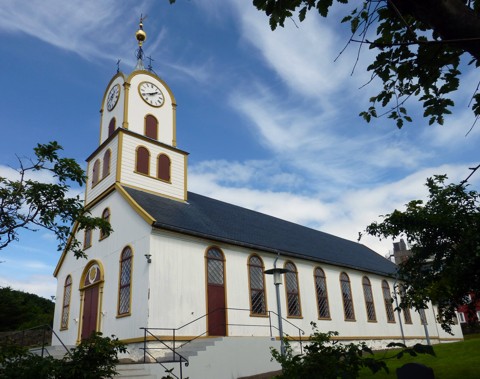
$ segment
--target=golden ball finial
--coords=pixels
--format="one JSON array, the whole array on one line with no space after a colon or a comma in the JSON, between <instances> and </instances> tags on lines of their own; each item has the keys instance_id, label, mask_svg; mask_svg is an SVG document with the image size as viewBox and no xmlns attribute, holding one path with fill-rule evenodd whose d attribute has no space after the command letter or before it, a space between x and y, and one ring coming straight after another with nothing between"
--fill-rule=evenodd
<instances>
[{"instance_id":1,"label":"golden ball finial","mask_svg":"<svg viewBox=\"0 0 480 379\"><path fill-rule=\"evenodd\" d=\"M138 42L139 46L142 46L143 42L146 40L147 36L143 29L143 24L142 19L139 24L139 30L137 30L136 34L136 38Z\"/></svg>"}]
</instances>

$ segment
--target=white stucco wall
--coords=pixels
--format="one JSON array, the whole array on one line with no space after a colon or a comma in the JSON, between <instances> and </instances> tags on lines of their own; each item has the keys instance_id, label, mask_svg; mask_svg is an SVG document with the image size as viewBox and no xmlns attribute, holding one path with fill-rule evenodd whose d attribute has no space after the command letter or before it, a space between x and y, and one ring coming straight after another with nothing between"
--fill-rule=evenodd
<instances>
[{"instance_id":1,"label":"white stucco wall","mask_svg":"<svg viewBox=\"0 0 480 379\"><path fill-rule=\"evenodd\" d=\"M56 298L57 298L54 319L54 329L64 343L71 345L76 344L81 326L80 293L80 281L84 268L94 259L101 263L104 269L103 297L100 310L100 331L105 335L109 336L113 334L123 339L134 338L142 334L138 327L147 325L148 307L148 264L144 255L149 251L149 237L151 228L133 209L119 193L113 192L93 207L92 216L101 216L102 211L108 207L111 215L110 220L113 230L110 236L99 241L99 230L93 232L91 247L85 250L88 259L75 259L72 253L68 253L63 262L57 276L58 280ZM131 247L133 252L132 289L131 315L126 317L117 317L118 292L119 284L119 262L121 252L127 245ZM71 275L73 283L68 329L60 331L60 325L64 285L67 275ZM83 231L77 235L78 240L83 241Z\"/></svg>"}]
</instances>

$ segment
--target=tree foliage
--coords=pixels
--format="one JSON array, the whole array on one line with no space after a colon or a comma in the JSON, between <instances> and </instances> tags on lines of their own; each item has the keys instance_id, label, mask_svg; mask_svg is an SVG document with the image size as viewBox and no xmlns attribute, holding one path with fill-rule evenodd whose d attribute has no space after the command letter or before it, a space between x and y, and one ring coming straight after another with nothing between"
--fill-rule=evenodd
<instances>
[{"instance_id":1,"label":"tree foliage","mask_svg":"<svg viewBox=\"0 0 480 379\"><path fill-rule=\"evenodd\" d=\"M126 347L115 337L103 337L101 333L97 333L92 335L89 339L83 341L61 359L55 359L49 356L43 357L34 354L21 346L7 343L0 345L0 377L7 379L29 379L33 378L42 379L92 379L111 378L117 373L115 369L118 362L118 353L122 353L126 352Z\"/></svg>"},{"instance_id":2,"label":"tree foliage","mask_svg":"<svg viewBox=\"0 0 480 379\"><path fill-rule=\"evenodd\" d=\"M58 249L62 250L66 246L73 251L77 258L85 256L80 241L75 239L72 229L72 224L77 220L78 230L100 228L107 236L111 231L109 222L99 217L91 217L79 196L71 197L69 193L71 184L76 184L80 186L86 183L86 174L74 159L60 157L59 152L64 149L55 141L47 144L38 144L34 150L35 154L35 159L19 159L18 178L14 179L0 177L0 250L19 238L19 230L24 229L35 231L39 228L44 228L54 232L59 242ZM44 182L32 179L33 174L42 172L51 174L56 182L53 183Z\"/></svg>"},{"instance_id":3,"label":"tree foliage","mask_svg":"<svg viewBox=\"0 0 480 379\"><path fill-rule=\"evenodd\" d=\"M351 4L353 8L347 12L342 22L349 23L352 35L350 40L378 51L377 55L368 67L372 79L380 79L384 87L378 94L370 98L371 107L359 114L368 122L373 118L386 115L395 121L397 127L401 128L405 121L412 121L405 104L409 98L413 97L423 105L423 116L428 118L430 124L436 123L443 124L445 115L450 114L454 103L451 96L459 87L461 76L461 57L466 54L470 65L477 67L480 54L480 0L367 0L361 1L337 0L338 3ZM273 31L279 26L283 27L286 20L295 16L301 21L305 19L308 12L313 11L326 18L335 0L253 0L253 4L269 17L270 25ZM476 118L480 115L480 93L476 91L472 95L471 107Z\"/></svg>"},{"instance_id":4,"label":"tree foliage","mask_svg":"<svg viewBox=\"0 0 480 379\"><path fill-rule=\"evenodd\" d=\"M13 331L31 328L40 325L52 325L53 321L54 310L55 304L49 300L36 295L14 290L8 287L2 287L0 290L0 332L9 331Z\"/></svg>"},{"instance_id":5,"label":"tree foliage","mask_svg":"<svg viewBox=\"0 0 480 379\"><path fill-rule=\"evenodd\" d=\"M372 351L365 342L344 344L335 339L339 332L332 332L322 333L318 331L316 324L311 322L313 332L303 355L295 355L287 338L285 342L285 354L281 355L277 350L272 348L272 357L282 365L282 374L275 378L282 379L302 379L306 378L325 379L351 379L358 378L360 370L364 367L369 368L373 374L383 370L389 372L386 360L394 358L399 358L407 354L413 356L420 354L428 354L435 355L432 347L419 344L409 348L399 343L391 343L387 347L401 348L389 356L378 358L374 357Z\"/></svg>"},{"instance_id":6,"label":"tree foliage","mask_svg":"<svg viewBox=\"0 0 480 379\"><path fill-rule=\"evenodd\" d=\"M383 217L383 222L372 222L366 229L368 234L382 238L405 236L411 247L412 256L399 267L399 279L403 284L403 305L412 306L419 309L425 308L428 301L433 301L439 308L438 318L445 330L450 331L455 315L455 310L458 306L468 303L467 294L474 293L476 299L480 298L480 194L476 191L470 190L465 182L458 184L446 184L447 176L440 175L427 179L428 201L414 200L409 202L404 211L395 210Z\"/></svg>"}]
</instances>

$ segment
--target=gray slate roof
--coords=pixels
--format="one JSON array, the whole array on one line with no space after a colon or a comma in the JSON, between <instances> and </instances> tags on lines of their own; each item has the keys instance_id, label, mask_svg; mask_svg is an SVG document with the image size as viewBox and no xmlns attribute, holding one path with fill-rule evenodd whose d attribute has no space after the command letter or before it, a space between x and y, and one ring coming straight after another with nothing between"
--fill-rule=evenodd
<instances>
[{"instance_id":1,"label":"gray slate roof","mask_svg":"<svg viewBox=\"0 0 480 379\"><path fill-rule=\"evenodd\" d=\"M147 212L155 219L154 227L170 230L263 251L278 252L283 256L297 257L361 270L378 274L395 275L396 265L362 244L354 242L303 226L264 214L190 192L186 203L130 188L124 187L128 194Z\"/></svg>"}]
</instances>

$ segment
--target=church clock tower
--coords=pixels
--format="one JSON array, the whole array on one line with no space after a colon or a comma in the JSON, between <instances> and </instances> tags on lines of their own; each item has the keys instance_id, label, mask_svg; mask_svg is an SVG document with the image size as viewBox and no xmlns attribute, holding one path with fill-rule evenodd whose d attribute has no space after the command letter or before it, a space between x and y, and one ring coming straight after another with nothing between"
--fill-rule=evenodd
<instances>
[{"instance_id":1,"label":"church clock tower","mask_svg":"<svg viewBox=\"0 0 480 379\"><path fill-rule=\"evenodd\" d=\"M111 79L105 91L101 107L100 136L99 147L87 158L88 166L88 183L86 191L86 203L89 204L112 189L116 183L182 201L187 201L187 184L186 171L188 154L176 147L176 103L173 93L165 82L150 70L145 69L143 62L144 55L142 46L147 37L141 19L136 36L138 43L137 64L133 72L129 75L119 72Z\"/></svg>"}]
</instances>

